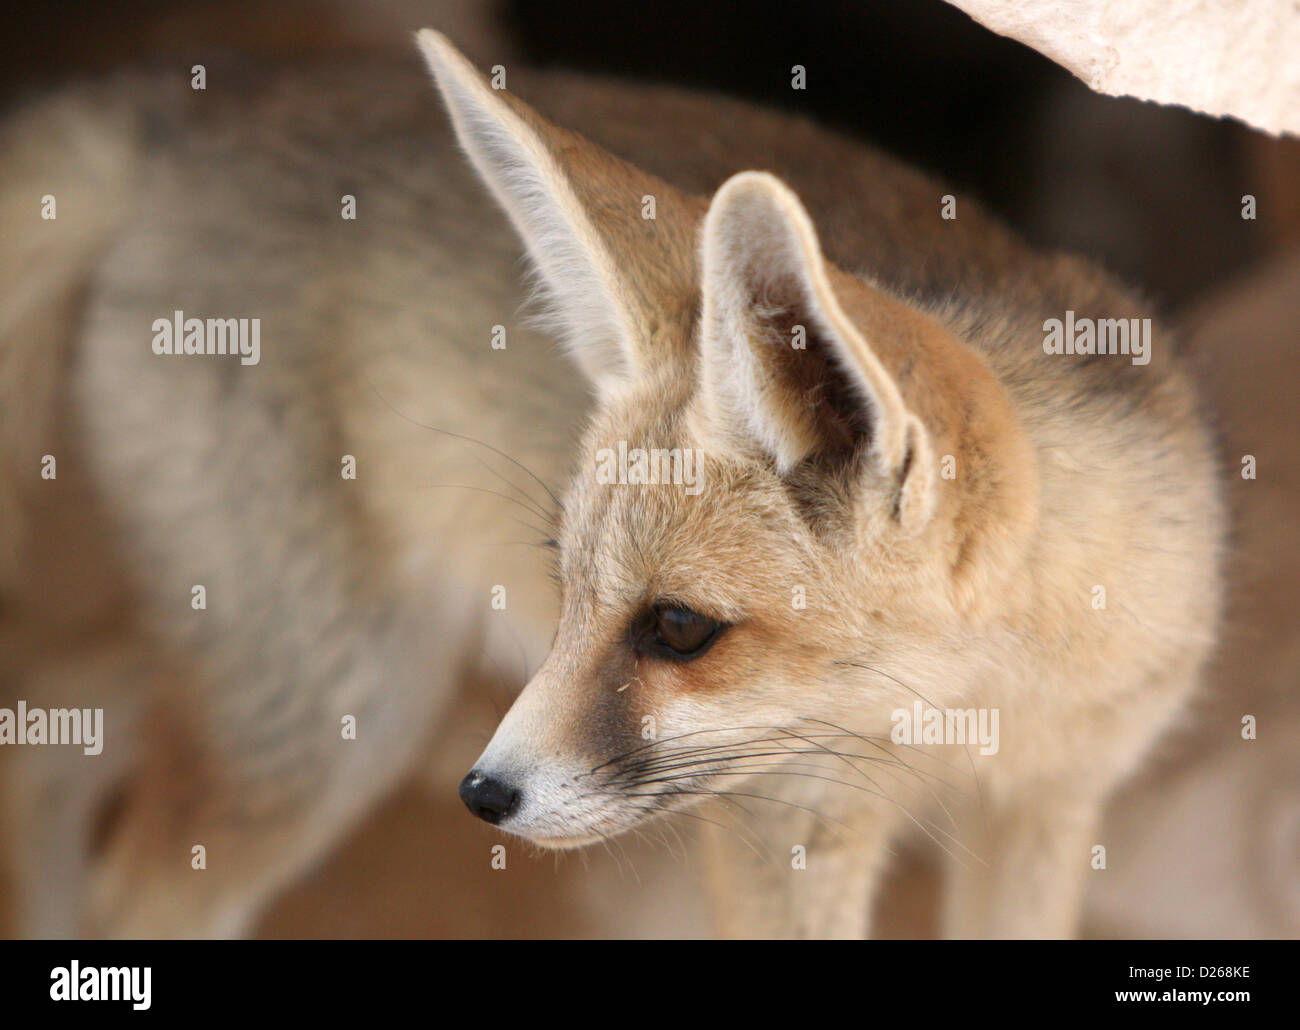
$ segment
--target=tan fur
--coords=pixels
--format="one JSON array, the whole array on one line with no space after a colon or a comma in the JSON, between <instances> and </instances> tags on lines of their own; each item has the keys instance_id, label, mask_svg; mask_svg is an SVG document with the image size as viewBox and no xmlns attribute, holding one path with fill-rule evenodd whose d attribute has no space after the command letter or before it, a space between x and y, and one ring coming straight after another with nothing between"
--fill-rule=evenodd
<instances>
[{"instance_id":1,"label":"tan fur","mask_svg":"<svg viewBox=\"0 0 1300 1030\"><path fill-rule=\"evenodd\" d=\"M896 294L827 263L799 199L774 176L744 173L719 189L703 222L685 226L700 238L702 313L683 340L647 330L631 343L639 375L619 386L604 383L562 511L561 626L552 651L476 765L475 778L508 783L520 798L501 826L553 847L596 841L659 814L690 811L702 796L752 801L737 837L717 841L719 910L728 933L854 936L861 932L884 852L909 821L952 859L947 926L950 934L1055 936L1072 932L1100 805L1174 715L1193 684L1217 625L1217 553L1222 521L1212 454L1188 385L1160 334L1160 361L1136 370L1043 354L1041 322L1058 304L1125 318L1134 302L1092 273L1023 255L1019 295L989 298L975 274L963 309ZM890 743L890 712L919 696L940 707L998 709L1008 732L997 755ZM700 451L705 489L695 497L678 485L601 484L593 468L613 443ZM656 658L631 643L640 615L665 600L730 624L705 656L683 665ZM557 197L590 195L599 172L584 149L580 162L538 171ZM424 47L440 83L475 74L429 34ZM638 279L638 247L610 255L611 229L588 260ZM518 109L479 89L474 124L491 124ZM525 149L556 150L548 124L534 117L521 124ZM496 192L510 193L517 168L481 166ZM628 343L593 335L579 344L593 354ZM782 339L797 325L817 339L801 351ZM1104 611L1089 606L1093 585L1104 585L1112 602ZM641 304L620 311L619 324L646 324ZM621 218L631 226L640 217L632 198L622 197ZM956 478L939 478L939 458L955 460ZM790 868L791 850L805 849L807 869ZM619 198L620 165L611 163L611 198ZM532 247L543 277L552 254ZM658 230L676 240L685 228L671 222ZM791 605L792 589L806 592L807 608Z\"/></svg>"},{"instance_id":2,"label":"tan fur","mask_svg":"<svg viewBox=\"0 0 1300 1030\"><path fill-rule=\"evenodd\" d=\"M507 828L556 847L602 839L665 809L732 825L711 841L722 929L747 936L862 934L875 879L900 833L922 835L952 856L951 934L1069 934L1098 806L1180 708L1216 632L1221 506L1197 403L1163 332L1146 368L1043 356L1040 323L1067 308L1128 318L1144 308L1098 271L1072 259L1038 257L966 200L956 223L939 219L940 187L874 152L805 123L713 97L510 71L510 91L493 91L443 38L421 40L471 160L523 238L549 306L546 320L592 382L595 398L540 334L515 321L518 245L439 125L427 84L405 69L258 77L195 97L135 79L55 102L70 130L39 149L36 175L4 154L0 191L16 211L86 131L107 134L117 149L94 192L115 202L113 223L38 255L81 300L51 304L67 364L37 334L17 333L18 360L40 364L65 397L67 448L84 454L87 517L107 539L85 560L121 576L86 624L113 608L127 628L69 638L63 664L27 657L4 682L5 696L59 704L74 682L113 719L110 762L73 768L53 753L4 756L11 825L46 828L41 840L14 837L31 933L237 934L410 769L466 667L494 676L542 663L478 764L521 777L533 815ZM998 756L892 747L888 712L923 695L940 705L1000 706L1005 734ZM256 368L150 354L148 324L176 307L200 316L260 315L264 358ZM707 655L687 665L652 662L627 649L629 619L663 597L732 623ZM764 736L804 754L758 756L674 785L731 792L696 813L695 796L634 789L627 753L690 762L689 741L734 747ZM703 490L595 483L596 451L617 444L698 449ZM34 561L7 589L7 641L34 633L46 566ZM794 356L769 349L795 319L811 329L809 349ZM553 531L559 542L560 622L540 547ZM31 223L4 241L5 261L36 251ZM512 94L516 89L586 135L556 127ZM555 489L571 472L561 511L521 466ZM340 194L358 195L358 221L338 220ZM36 489L28 456L5 473ZM358 716L358 740L339 741L342 715ZM1090 609L1092 584L1106 584L1112 607ZM358 457L358 480L339 480L341 455ZM208 611L188 607L193 584L208 586ZM208 870L192 872L189 849L208 846ZM495 324L509 329L505 352L488 345ZM489 606L496 585L507 587L507 611ZM807 869L791 869L791 848L806 848ZM98 852L89 830L107 810Z\"/></svg>"}]
</instances>

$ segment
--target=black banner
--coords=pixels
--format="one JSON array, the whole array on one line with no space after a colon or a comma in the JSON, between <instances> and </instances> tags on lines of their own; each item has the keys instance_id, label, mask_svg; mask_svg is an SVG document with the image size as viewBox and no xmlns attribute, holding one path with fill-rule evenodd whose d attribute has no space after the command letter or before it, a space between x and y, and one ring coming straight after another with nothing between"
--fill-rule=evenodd
<instances>
[{"instance_id":1,"label":"black banner","mask_svg":"<svg viewBox=\"0 0 1300 1030\"><path fill-rule=\"evenodd\" d=\"M261 1015L354 1017L415 1016L437 1022L509 1013L554 1018L558 1002L584 1021L594 1012L659 1011L676 1022L717 1013L740 1015L757 1006L766 1018L785 1013L797 1018L860 1005L854 1021L911 1011L920 1020L939 1015L1116 1015L1128 1011L1145 1018L1184 1018L1200 1013L1225 1021L1295 1011L1297 942L865 942L831 955L820 947L773 947L755 943L694 947L688 942L604 944L594 953L582 942L411 941L407 942L11 942L4 944L0 989L7 1014L99 1022L107 1014L134 1022Z\"/></svg>"}]
</instances>

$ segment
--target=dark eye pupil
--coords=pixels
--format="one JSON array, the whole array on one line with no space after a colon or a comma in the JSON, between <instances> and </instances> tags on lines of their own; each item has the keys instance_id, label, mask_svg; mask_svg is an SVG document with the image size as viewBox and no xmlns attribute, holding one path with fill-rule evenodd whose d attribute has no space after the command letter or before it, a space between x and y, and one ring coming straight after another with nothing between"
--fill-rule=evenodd
<instances>
[{"instance_id":1,"label":"dark eye pupil","mask_svg":"<svg viewBox=\"0 0 1300 1030\"><path fill-rule=\"evenodd\" d=\"M659 602L642 613L629 625L629 643L641 655L672 662L692 662L708 652L728 624L672 602Z\"/></svg>"},{"instance_id":2,"label":"dark eye pupil","mask_svg":"<svg viewBox=\"0 0 1300 1030\"><path fill-rule=\"evenodd\" d=\"M684 655L693 653L709 642L719 627L719 622L687 609L666 607L657 611L657 632L660 640L668 647L674 651Z\"/></svg>"}]
</instances>

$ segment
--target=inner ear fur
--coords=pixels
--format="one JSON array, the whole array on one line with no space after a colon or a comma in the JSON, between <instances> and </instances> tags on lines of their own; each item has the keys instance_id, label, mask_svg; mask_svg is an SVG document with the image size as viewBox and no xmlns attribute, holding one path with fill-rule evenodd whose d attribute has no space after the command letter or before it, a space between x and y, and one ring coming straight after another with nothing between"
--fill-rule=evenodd
<instances>
[{"instance_id":1,"label":"inner ear fur","mask_svg":"<svg viewBox=\"0 0 1300 1030\"><path fill-rule=\"evenodd\" d=\"M808 468L826 475L863 467L898 485L892 515L913 530L929 517L935 498L933 456L925 426L907 407L896 382L839 301L843 290L871 291L869 286L845 276L824 259L811 221L793 193L775 177L762 173L741 173L719 189L706 217L702 245L704 316L701 330L703 391L716 423L736 437L747 438L774 461L780 474L809 485Z\"/></svg>"}]
</instances>

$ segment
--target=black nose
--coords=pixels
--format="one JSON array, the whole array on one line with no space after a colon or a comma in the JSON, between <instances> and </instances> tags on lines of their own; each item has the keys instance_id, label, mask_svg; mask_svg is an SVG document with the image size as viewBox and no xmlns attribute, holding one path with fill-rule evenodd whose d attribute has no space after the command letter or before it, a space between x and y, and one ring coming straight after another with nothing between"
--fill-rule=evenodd
<instances>
[{"instance_id":1,"label":"black nose","mask_svg":"<svg viewBox=\"0 0 1300 1030\"><path fill-rule=\"evenodd\" d=\"M476 770L472 770L459 785L459 795L471 812L478 817L494 825L499 823L516 809L520 796L519 791L505 783Z\"/></svg>"}]
</instances>

